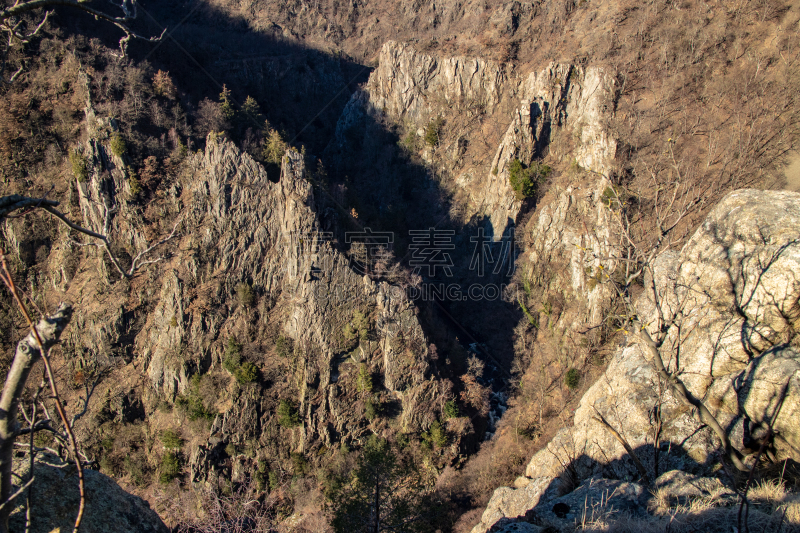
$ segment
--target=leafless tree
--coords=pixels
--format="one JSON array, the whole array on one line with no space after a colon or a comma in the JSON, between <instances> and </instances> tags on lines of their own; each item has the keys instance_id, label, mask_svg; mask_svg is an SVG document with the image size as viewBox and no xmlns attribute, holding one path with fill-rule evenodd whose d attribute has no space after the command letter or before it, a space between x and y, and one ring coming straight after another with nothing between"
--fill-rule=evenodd
<instances>
[{"instance_id":1,"label":"leafless tree","mask_svg":"<svg viewBox=\"0 0 800 533\"><path fill-rule=\"evenodd\" d=\"M131 29L130 24L138 16L138 9L137 0L109 0L109 3L121 13L117 15L92 7L86 0L14 0L13 5L8 5L0 11L0 30L5 35L2 65L0 72L4 73L9 50L16 44L26 44L42 30L56 7L63 6L75 8L93 16L97 20L103 20L115 26L123 31L124 35L119 42L121 56L125 57L128 44L132 38L153 42L160 41L165 34L166 28L159 36L149 37L143 36ZM13 82L24 69L21 65L6 81ZM45 14L38 15L43 9Z\"/></svg>"},{"instance_id":2,"label":"leafless tree","mask_svg":"<svg viewBox=\"0 0 800 533\"><path fill-rule=\"evenodd\" d=\"M8 267L4 253L0 250L0 278L7 288L30 328L29 334L19 342L0 397L0 533L8 532L8 517L13 507L12 502L29 488L33 481L33 456L38 450L31 437L36 431L49 431L64 449L69 449L78 472L80 495L80 502L73 531L78 531L84 512L85 496L83 468L89 461L81 452L72 429L73 425L86 412L91 392L87 383L81 411L68 418L59 395L49 356L50 349L58 343L62 332L69 322L73 312L72 304L62 303L54 313L44 313L36 324L25 302L25 296L15 283ZM21 216L37 209L44 210L72 229L100 241L120 273L127 278L133 277L138 269L161 259L147 259L148 255L157 247L175 237L180 220L168 236L147 247L135 256L129 269L124 269L117 257L112 253L107 236L76 225L57 209L59 202L42 198L34 198L17 195L0 197L0 222L10 216ZM31 456L30 479L12 494L13 453L15 446L27 448ZM30 414L21 405L24 390L32 368L41 359L44 363L45 375L31 402ZM49 385L59 422L55 422L40 394L45 385ZM27 444L17 442L18 436L32 435ZM108 211L104 228L107 233L110 229L110 213ZM27 428L21 427L19 417L20 413L28 424ZM42 411L42 416L37 412L40 406ZM17 210L21 214L13 215Z\"/></svg>"},{"instance_id":3,"label":"leafless tree","mask_svg":"<svg viewBox=\"0 0 800 533\"><path fill-rule=\"evenodd\" d=\"M670 309L664 304L657 288L654 264L659 256L682 241L688 231L687 219L701 211L707 199L715 196L710 184L699 184L682 176L681 167L674 157L670 140L665 150L672 162L670 175L674 179L665 183L655 171L651 171L651 187L637 191L636 195L620 186L609 186L602 195L615 223L617 243L613 255L598 258L603 281L611 284L624 305L624 313L615 317L623 331L633 335L642 349L650 358L660 379L666 383L679 400L695 409L701 421L712 429L721 442L726 456L738 470L749 471L740 452L732 446L729 436L702 400L696 397L685 385L676 371L669 371L665 365L662 352L671 328L681 319L681 309ZM657 313L655 324L643 324L634 305L633 287L637 282L642 284ZM646 216L648 223L641 223Z\"/></svg>"}]
</instances>

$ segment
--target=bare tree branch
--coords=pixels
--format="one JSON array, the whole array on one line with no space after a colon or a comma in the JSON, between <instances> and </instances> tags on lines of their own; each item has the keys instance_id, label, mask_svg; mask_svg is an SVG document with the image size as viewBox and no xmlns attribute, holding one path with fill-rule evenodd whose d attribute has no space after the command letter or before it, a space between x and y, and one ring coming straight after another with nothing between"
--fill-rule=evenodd
<instances>
[{"instance_id":1,"label":"bare tree branch","mask_svg":"<svg viewBox=\"0 0 800 533\"><path fill-rule=\"evenodd\" d=\"M138 17L138 6L136 0L120 0L119 5L115 4L122 12L123 16L117 16L101 11L89 6L84 0L32 0L25 2L17 2L12 6L0 11L0 30L4 31L9 34L9 39L19 41L23 43L38 33L45 23L52 11L47 12L34 30L27 33L20 30L21 21L17 20L20 16L39 9L45 9L58 6L63 6L75 8L85 12L99 19L109 22L123 31L125 35L119 41L121 57L125 57L128 43L133 38L149 42L159 42L167 32L165 28L159 36L149 37L144 36L130 29L129 22Z\"/></svg>"},{"instance_id":2,"label":"bare tree branch","mask_svg":"<svg viewBox=\"0 0 800 533\"><path fill-rule=\"evenodd\" d=\"M34 480L34 476L30 476L32 477L21 487L18 490L2 503L0 503L0 514L3 514L6 510L6 506L11 503L27 489L30 487Z\"/></svg>"},{"instance_id":3,"label":"bare tree branch","mask_svg":"<svg viewBox=\"0 0 800 533\"><path fill-rule=\"evenodd\" d=\"M173 227L172 231L167 236L153 244L144 250L140 252L133 258L131 266L125 277L132 277L135 272L140 268L146 265L158 262L164 259L162 257L146 261L142 261L142 259L159 246L166 243L176 236L177 229L182 221L182 218L178 218Z\"/></svg>"},{"instance_id":4,"label":"bare tree branch","mask_svg":"<svg viewBox=\"0 0 800 533\"><path fill-rule=\"evenodd\" d=\"M593 406L596 416L592 418L601 423L605 428L621 444L632 459L644 482L649 485L650 481L650 477L646 469L626 439L610 425L599 411Z\"/></svg>"},{"instance_id":5,"label":"bare tree branch","mask_svg":"<svg viewBox=\"0 0 800 533\"><path fill-rule=\"evenodd\" d=\"M33 365L42 356L43 352L57 343L72 314L72 305L63 302L54 314L41 320L29 334L18 343L16 353L7 377L0 400L0 501L7 502L11 496L12 482L11 478L14 441L19 431L17 424L17 415L21 394ZM8 516L11 508L2 508L0 512L0 530L8 531Z\"/></svg>"},{"instance_id":6,"label":"bare tree branch","mask_svg":"<svg viewBox=\"0 0 800 533\"><path fill-rule=\"evenodd\" d=\"M649 353L659 375L663 379L669 384L680 400L696 409L701 420L713 430L722 443L726 454L736 468L742 471L749 471L743 460L742 454L737 449L733 447L726 432L703 402L690 392L680 378L666 370L658 346L642 324L637 320L632 320L632 324L642 347Z\"/></svg>"},{"instance_id":7,"label":"bare tree branch","mask_svg":"<svg viewBox=\"0 0 800 533\"><path fill-rule=\"evenodd\" d=\"M34 198L17 195L11 195L0 198L0 219L7 217L13 212L20 209L31 210L38 208L43 209L58 219L69 228L101 241L103 247L107 253L111 262L122 276L131 279L141 267L163 260L164 257L145 261L144 258L159 246L166 243L175 237L182 218L176 221L170 234L140 252L134 257L130 268L126 271L111 249L109 240L107 236L111 229L111 217L117 210L106 205L104 207L104 235L75 224L56 208L59 204L58 201L41 198ZM85 244L75 243L82 246Z\"/></svg>"}]
</instances>

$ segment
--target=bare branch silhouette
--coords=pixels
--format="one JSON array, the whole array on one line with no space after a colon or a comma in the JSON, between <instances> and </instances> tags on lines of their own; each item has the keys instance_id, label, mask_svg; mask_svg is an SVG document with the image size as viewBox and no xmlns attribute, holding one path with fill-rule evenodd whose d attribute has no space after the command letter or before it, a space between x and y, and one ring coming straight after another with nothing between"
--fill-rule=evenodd
<instances>
[{"instance_id":1,"label":"bare branch silhouette","mask_svg":"<svg viewBox=\"0 0 800 533\"><path fill-rule=\"evenodd\" d=\"M98 19L103 20L115 26L124 32L124 36L119 40L120 52L120 57L126 57L127 46L132 38L150 42L159 42L167 32L165 28L159 36L147 37L136 32L130 26L130 22L138 17L138 5L136 0L119 0L119 3L110 2L123 13L119 16L96 9L83 0L32 0L24 2L16 0L15 4L0 11L0 30L7 34L6 51L15 41L24 45L33 37L37 35L45 25L49 17L53 13L52 8L60 6L76 8ZM40 9L46 9L45 13L38 21L33 29L29 30L22 16ZM21 68L10 77L9 82L13 82L23 69Z\"/></svg>"}]
</instances>

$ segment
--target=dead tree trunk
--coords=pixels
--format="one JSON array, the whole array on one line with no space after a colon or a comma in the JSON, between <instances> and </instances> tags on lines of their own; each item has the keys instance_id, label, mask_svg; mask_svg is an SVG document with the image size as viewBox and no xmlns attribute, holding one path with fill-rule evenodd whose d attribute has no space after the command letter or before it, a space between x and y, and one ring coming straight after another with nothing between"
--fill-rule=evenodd
<instances>
[{"instance_id":1,"label":"dead tree trunk","mask_svg":"<svg viewBox=\"0 0 800 533\"><path fill-rule=\"evenodd\" d=\"M35 327L43 345L40 345L33 331L18 343L13 361L0 397L0 532L4 533L8 532L8 518L13 506L9 500L12 496L12 466L14 442L19 430L17 417L20 399L30 372L34 365L42 357L42 350L47 351L58 342L61 334L72 317L72 305L63 302L53 315L41 319Z\"/></svg>"}]
</instances>

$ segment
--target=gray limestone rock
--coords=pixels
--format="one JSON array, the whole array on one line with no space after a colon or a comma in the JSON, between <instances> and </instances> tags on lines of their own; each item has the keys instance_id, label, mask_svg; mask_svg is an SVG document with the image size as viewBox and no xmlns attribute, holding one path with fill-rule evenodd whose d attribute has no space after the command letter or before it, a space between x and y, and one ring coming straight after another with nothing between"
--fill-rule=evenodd
<instances>
[{"instance_id":1,"label":"gray limestone rock","mask_svg":"<svg viewBox=\"0 0 800 533\"><path fill-rule=\"evenodd\" d=\"M777 434L770 446L777 458L800 458L797 424L800 399L800 357L795 347L785 344L795 338L800 310L800 193L742 190L729 193L711 212L680 253L666 252L655 261L654 273L661 309L668 316L676 316L660 353L672 371L678 370L685 384L695 396L701 398L731 435L731 442L744 453L755 453L771 419ZM530 481L516 480L515 488L498 488L474 533L482 533L502 518L515 518L534 511L543 519L556 520L555 512L544 508L560 502L582 512L589 500L603 504L605 491L621 499L615 506L637 513L645 512L640 485L623 481L638 478L637 470L624 448L595 418L596 409L625 437L644 464L652 466L655 456L652 440L653 407L660 406L663 426L660 438L659 471L665 472L655 483L667 498L697 497L714 493L721 497L731 492L708 475L708 466L716 461L720 443L664 385L633 336L617 350L603 376L585 393L575 414L573 427L561 429L544 449L533 456L525 472ZM541 490L529 488L537 481L563 475L565 464L579 480L592 480L579 489L557 500L543 500ZM653 324L657 313L654 302L642 296L635 304L644 323Z\"/></svg>"},{"instance_id":2,"label":"gray limestone rock","mask_svg":"<svg viewBox=\"0 0 800 533\"><path fill-rule=\"evenodd\" d=\"M672 470L661 475L654 483L654 488L660 497L669 500L676 500L681 503L685 503L690 498L714 498L718 500L723 497L736 497L735 492L725 485L717 478L697 476L680 470Z\"/></svg>"},{"instance_id":3,"label":"gray limestone rock","mask_svg":"<svg viewBox=\"0 0 800 533\"><path fill-rule=\"evenodd\" d=\"M169 529L155 511L151 509L146 501L123 490L112 478L93 470L84 470L86 493L85 511L79 531L86 533L104 533L112 531L119 533L168 533ZM32 524L31 533L50 533L54 531L72 531L79 505L78 477L74 465L62 463L57 457L50 454L41 454L34 467L35 477L32 494ZM11 531L25 531L25 497L16 499L16 506L10 518ZM15 462L15 472L25 478L28 471L27 460L21 459Z\"/></svg>"},{"instance_id":4,"label":"gray limestone rock","mask_svg":"<svg viewBox=\"0 0 800 533\"><path fill-rule=\"evenodd\" d=\"M338 123L335 144L342 147L347 143L346 132L366 115L385 116L414 130L422 130L437 117L456 120L486 115L508 125L487 165L460 167L461 152L456 145L445 166L452 173L454 186L468 201L468 215L487 216L490 234L498 238L517 217L522 206L510 186L508 166L516 157L527 163L549 145L558 132L576 140L577 146L569 154L579 166L606 175L612 169L617 144L605 127L605 119L612 113L615 78L603 69L552 63L540 72L516 72L495 61L463 56L441 57L421 52L406 43L388 41L381 48L378 67L372 73L364 90L353 94ZM499 12L493 15L506 21L507 13ZM422 157L432 161L427 148Z\"/></svg>"}]
</instances>

